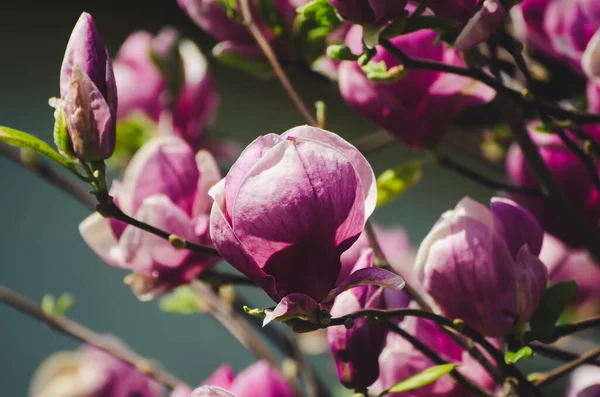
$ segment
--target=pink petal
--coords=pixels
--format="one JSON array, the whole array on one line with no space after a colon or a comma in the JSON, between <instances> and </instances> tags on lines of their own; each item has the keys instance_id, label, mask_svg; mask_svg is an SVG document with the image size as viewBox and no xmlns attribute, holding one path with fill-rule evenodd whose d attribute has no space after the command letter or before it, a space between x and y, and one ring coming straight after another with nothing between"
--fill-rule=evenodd
<instances>
[{"instance_id":1,"label":"pink petal","mask_svg":"<svg viewBox=\"0 0 600 397\"><path fill-rule=\"evenodd\" d=\"M236 397L235 395L219 387L203 386L199 388L194 390L188 397Z\"/></svg>"},{"instance_id":2,"label":"pink petal","mask_svg":"<svg viewBox=\"0 0 600 397\"><path fill-rule=\"evenodd\" d=\"M372 168L366 158L362 155L358 149L338 135L319 128L307 126L300 126L290 129L281 135L282 138L291 137L310 139L328 145L344 154L352 164L360 177L362 183L365 200L365 217L367 218L371 215L375 208L377 197L377 190L375 178Z\"/></svg>"},{"instance_id":3,"label":"pink petal","mask_svg":"<svg viewBox=\"0 0 600 397\"><path fill-rule=\"evenodd\" d=\"M283 321L296 317L306 317L318 308L319 304L313 299L306 295L297 293L293 293L284 297L273 310L265 310L266 315L263 322L263 327L274 320Z\"/></svg>"},{"instance_id":4,"label":"pink petal","mask_svg":"<svg viewBox=\"0 0 600 397\"><path fill-rule=\"evenodd\" d=\"M308 293L316 300L324 299L335 283L341 266L339 257L359 236L364 225L364 198L359 177L353 166L342 153L326 145L310 140L299 139L291 140L287 139L274 147L250 170L240 187L233 207L232 226L239 239L253 256L257 264L278 281L278 291L282 296L292 292Z\"/></svg>"},{"instance_id":5,"label":"pink petal","mask_svg":"<svg viewBox=\"0 0 600 397\"><path fill-rule=\"evenodd\" d=\"M122 263L118 261L111 255L111 251L115 249L118 245L118 242L111 228L109 220L98 213L93 213L81 222L79 226L79 231L85 241L95 254L108 264L114 266L123 267Z\"/></svg>"},{"instance_id":6,"label":"pink petal","mask_svg":"<svg viewBox=\"0 0 600 397\"><path fill-rule=\"evenodd\" d=\"M224 213L225 197L225 178L210 189L209 194L214 200L210 217L210 237L215 247L223 258L232 265L239 271L262 287L265 291L273 300L278 301L281 297L276 290L274 278L266 273L259 267L235 234Z\"/></svg>"},{"instance_id":7,"label":"pink petal","mask_svg":"<svg viewBox=\"0 0 600 397\"><path fill-rule=\"evenodd\" d=\"M221 173L217 163L211 153L205 150L199 150L195 158L199 173L199 177L195 200L194 201L192 211L192 217L210 212L211 200L208 193L210 189L221 180Z\"/></svg>"},{"instance_id":8,"label":"pink petal","mask_svg":"<svg viewBox=\"0 0 600 397\"><path fill-rule=\"evenodd\" d=\"M518 253L523 246L527 246L530 253L537 256L540 252L544 236L544 232L536 218L527 210L511 200L497 197L491 199L491 209L494 215L494 229L499 235L503 237L514 258L516 258Z\"/></svg>"},{"instance_id":9,"label":"pink petal","mask_svg":"<svg viewBox=\"0 0 600 397\"><path fill-rule=\"evenodd\" d=\"M529 321L539 305L547 285L548 281L548 271L546 267L537 256L532 254L526 244L519 251L517 255L517 301L519 313L519 322L524 323Z\"/></svg>"},{"instance_id":10,"label":"pink petal","mask_svg":"<svg viewBox=\"0 0 600 397\"><path fill-rule=\"evenodd\" d=\"M283 377L279 371L264 361L259 361L244 370L238 374L230 388L231 392L237 397L294 397L294 392L289 383Z\"/></svg>"},{"instance_id":11,"label":"pink petal","mask_svg":"<svg viewBox=\"0 0 600 397\"><path fill-rule=\"evenodd\" d=\"M165 195L184 210L189 213L197 186L199 175L193 151L189 145L179 138L171 136L162 136L153 139L147 143L135 154L124 173L123 182L123 188L129 192L132 198L131 207L129 215L135 213L146 198L155 194Z\"/></svg>"},{"instance_id":12,"label":"pink petal","mask_svg":"<svg viewBox=\"0 0 600 397\"><path fill-rule=\"evenodd\" d=\"M333 299L342 292L351 288L360 286L373 285L396 290L402 290L405 284L404 280L399 276L385 269L371 267L357 270L353 273L334 289L333 289L325 300L326 302Z\"/></svg>"},{"instance_id":13,"label":"pink petal","mask_svg":"<svg viewBox=\"0 0 600 397\"><path fill-rule=\"evenodd\" d=\"M228 365L222 365L207 378L203 383L203 385L214 386L221 387L229 390L235 378L235 374L232 367Z\"/></svg>"}]
</instances>

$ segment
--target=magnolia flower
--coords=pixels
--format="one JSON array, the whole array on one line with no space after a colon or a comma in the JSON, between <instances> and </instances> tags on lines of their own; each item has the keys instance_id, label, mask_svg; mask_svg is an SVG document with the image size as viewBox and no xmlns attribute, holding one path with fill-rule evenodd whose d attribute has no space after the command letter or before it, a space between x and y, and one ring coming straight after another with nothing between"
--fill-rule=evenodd
<instances>
[{"instance_id":1,"label":"magnolia flower","mask_svg":"<svg viewBox=\"0 0 600 397\"><path fill-rule=\"evenodd\" d=\"M509 334L515 326L527 323L537 308L547 284L547 269L538 257L542 245L543 231L533 215L510 200L493 198L489 209L467 197L459 202L455 209L444 213L421 244L416 257L415 270L427 291L435 300L448 317L462 319L465 324L487 336L497 337Z\"/></svg>"},{"instance_id":2,"label":"magnolia flower","mask_svg":"<svg viewBox=\"0 0 600 397\"><path fill-rule=\"evenodd\" d=\"M167 28L154 37L149 32L139 31L132 33L123 44L114 62L115 75L119 94L120 106L118 112L118 119L125 119L137 113L141 113L155 122L159 122L166 110L172 120L172 133L181 137L196 149L200 146L207 125L211 122L219 102L219 98L214 88L208 69L207 61L195 44L188 40L181 40L175 30ZM162 64L162 70L158 68Z\"/></svg>"},{"instance_id":3,"label":"magnolia flower","mask_svg":"<svg viewBox=\"0 0 600 397\"><path fill-rule=\"evenodd\" d=\"M496 93L487 86L468 78L446 73L428 71L410 70L399 82L377 83L369 80L356 62L346 61L341 63L338 71L340 92L347 103L358 112L370 120L378 124L414 148L419 148L435 145L462 111L468 107L490 101ZM398 36L389 41L412 57L437 61L452 65L463 66L464 64L458 52L452 49L445 49L443 44L436 44L437 31L429 30L421 30L416 32ZM353 52L358 54L362 52L362 27L354 26L347 35L346 43ZM381 47L377 47L377 53L370 62L383 62L388 70L401 64L398 60Z\"/></svg>"},{"instance_id":4,"label":"magnolia flower","mask_svg":"<svg viewBox=\"0 0 600 397\"><path fill-rule=\"evenodd\" d=\"M530 136L536 145L557 186L570 202L583 214L592 227L598 227L600 218L600 196L591 177L586 168L575 154L566 147L558 135L535 131L537 124L532 124L528 127ZM558 237L573 247L579 247L581 242L576 239L576 234L571 232L571 226L563 221L562 217L556 215L556 208L546 200L514 194L510 197L531 211L538 219L546 231ZM523 153L518 145L514 144L509 150L506 159L506 168L510 181L517 186L528 187L537 187L538 183L534 173L528 165ZM590 130L592 136L598 137L597 132ZM596 166L600 171L600 165Z\"/></svg>"},{"instance_id":5,"label":"magnolia flower","mask_svg":"<svg viewBox=\"0 0 600 397\"><path fill-rule=\"evenodd\" d=\"M56 137L58 147L63 154L74 155L84 161L96 161L106 159L112 155L115 145L117 101L117 93L111 60L105 47L91 15L83 13L74 28L67 46L60 73L60 88L61 100L50 103L57 108L57 118L64 116L69 137L68 141L60 137Z\"/></svg>"},{"instance_id":6,"label":"magnolia flower","mask_svg":"<svg viewBox=\"0 0 600 397\"><path fill-rule=\"evenodd\" d=\"M195 156L191 147L178 137L156 137L142 147L132 159L124 174L123 181L114 181L110 193L115 203L125 214L194 243L210 244L208 211L210 207L209 188L220 179L220 173L214 158L207 151L199 151ZM96 254L108 264L130 270L134 273L126 279L140 299L150 299L175 287L193 280L203 270L216 264L218 258L185 250L178 250L168 241L135 227L113 219L108 219L95 212L80 224L79 229L85 241Z\"/></svg>"},{"instance_id":7,"label":"magnolia flower","mask_svg":"<svg viewBox=\"0 0 600 397\"><path fill-rule=\"evenodd\" d=\"M398 286L398 279L384 269L363 269L338 282L341 266L340 256L357 240L368 217L374 209L376 200L375 178L369 164L356 148L335 134L318 128L304 126L292 128L281 135L271 134L259 137L246 148L225 178L211 189L210 194L214 199L211 216L211 236L215 246L223 258L265 290L272 299L280 304L266 320L281 317L287 313L306 313L315 310L320 302L331 299L340 292L358 282L386 282Z\"/></svg>"},{"instance_id":8,"label":"magnolia flower","mask_svg":"<svg viewBox=\"0 0 600 397\"><path fill-rule=\"evenodd\" d=\"M109 354L94 347L86 345L74 351L57 352L46 359L36 371L31 382L29 393L29 397L124 397L128 396L151 397L163 397L163 390L160 384L144 375L134 368ZM111 343L119 345L122 343L115 339L111 339Z\"/></svg>"}]
</instances>

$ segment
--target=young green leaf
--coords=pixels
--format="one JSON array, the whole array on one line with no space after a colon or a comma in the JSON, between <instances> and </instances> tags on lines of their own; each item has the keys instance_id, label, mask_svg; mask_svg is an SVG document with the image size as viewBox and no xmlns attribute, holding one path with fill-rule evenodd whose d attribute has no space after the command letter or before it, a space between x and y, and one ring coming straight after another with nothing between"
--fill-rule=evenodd
<instances>
[{"instance_id":1,"label":"young green leaf","mask_svg":"<svg viewBox=\"0 0 600 397\"><path fill-rule=\"evenodd\" d=\"M377 205L382 205L388 203L402 194L409 188L419 182L422 176L422 171L423 165L422 161L410 161L402 164L398 167L394 169L389 169L383 172L377 179L377 188L378 192Z\"/></svg>"},{"instance_id":2,"label":"young green leaf","mask_svg":"<svg viewBox=\"0 0 600 397\"><path fill-rule=\"evenodd\" d=\"M536 311L532 317L530 323L531 330L526 337L527 341L537 340L546 343L553 342L553 338L554 328L565 308L570 303L577 292L577 283L573 280L556 283L548 287L545 291L541 301Z\"/></svg>"},{"instance_id":3,"label":"young green leaf","mask_svg":"<svg viewBox=\"0 0 600 397\"><path fill-rule=\"evenodd\" d=\"M72 294L68 293L63 293L56 300L53 295L49 294L44 295L41 304L41 308L44 313L48 316L53 317L61 317L65 315L68 310L74 303L74 298Z\"/></svg>"},{"instance_id":4,"label":"young green leaf","mask_svg":"<svg viewBox=\"0 0 600 397\"><path fill-rule=\"evenodd\" d=\"M505 353L505 360L506 364L513 364L517 362L518 360L523 359L528 359L532 357L534 353L532 349L528 346L524 346L517 351L515 352L509 351Z\"/></svg>"},{"instance_id":5,"label":"young green leaf","mask_svg":"<svg viewBox=\"0 0 600 397\"><path fill-rule=\"evenodd\" d=\"M267 80L273 76L273 70L270 64L262 58L256 59L247 58L240 55L232 50L227 43L219 43L213 48L212 52L216 59L223 64L237 69L238 70L248 73L256 78L263 80Z\"/></svg>"},{"instance_id":6,"label":"young green leaf","mask_svg":"<svg viewBox=\"0 0 600 397\"><path fill-rule=\"evenodd\" d=\"M199 312L199 308L197 298L193 291L188 286L183 286L177 288L171 293L160 298L159 305L161 310L168 313L184 315L191 315Z\"/></svg>"},{"instance_id":7,"label":"young green leaf","mask_svg":"<svg viewBox=\"0 0 600 397\"><path fill-rule=\"evenodd\" d=\"M34 136L27 133L6 127L0 126L0 140L14 146L22 148L29 148L41 154L65 168L80 178L86 180L79 172L74 162L62 156L44 141Z\"/></svg>"},{"instance_id":8,"label":"young green leaf","mask_svg":"<svg viewBox=\"0 0 600 397\"><path fill-rule=\"evenodd\" d=\"M433 366L417 374L398 383L392 387L386 390L379 395L380 397L392 393L397 393L412 390L423 387L432 383L449 373L456 368L456 364L443 364L441 365Z\"/></svg>"}]
</instances>

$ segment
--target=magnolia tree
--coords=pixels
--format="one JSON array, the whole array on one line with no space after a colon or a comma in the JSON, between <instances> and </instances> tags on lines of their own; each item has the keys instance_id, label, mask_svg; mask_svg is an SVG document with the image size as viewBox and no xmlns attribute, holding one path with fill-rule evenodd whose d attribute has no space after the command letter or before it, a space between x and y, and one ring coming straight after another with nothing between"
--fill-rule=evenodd
<instances>
[{"instance_id":1,"label":"magnolia tree","mask_svg":"<svg viewBox=\"0 0 600 397\"><path fill-rule=\"evenodd\" d=\"M207 311L256 356L257 362L236 375L226 363L207 379L188 385L112 336L100 335L65 317L71 298L46 296L40 307L5 287L0 288L0 300L85 343L78 351L56 353L41 364L31 383L31 397L156 397L170 389L171 397L243 397L332 396L331 383L314 373L305 356L321 343L328 344L340 384L359 396L545 396L547 385L571 375L568 397L600 396L600 348L584 350L578 332L600 325L600 208L600 0L230 0L178 0L183 13L218 41L211 55L251 77L277 78L307 124L258 137L242 151L208 141L205 133L220 102L204 56L194 44L169 27L157 33L134 32L112 59L90 14L82 13L68 42L60 75L60 96L49 101L55 109L54 148L30 134L0 126L1 152L72 195L93 212L78 227L84 242L108 265L127 270L126 282L140 300L160 299L162 309L176 313ZM440 217L414 254L404 231L399 228L384 229L369 222L370 215L418 181L424 162L436 163L499 192L488 204L465 197ZM353 110L385 129L352 143L325 128L325 103L317 102L315 112L305 104L286 75L285 64L300 64L336 82L341 96ZM498 115L478 132L482 149L475 154L490 163L506 160L507 182L496 180L439 152L440 143L463 111L484 104ZM425 154L424 160L397 163L377 177L366 158L396 139ZM548 99L547 83L555 64L571 69L570 80L587 80L587 89L572 97ZM236 285L251 285L263 290L274 303L267 308L250 308L231 292ZM549 371L527 373L515 362L545 355L565 362ZM238 272L215 271L219 262L225 262ZM274 343L278 355L264 344L263 333ZM290 332L283 332L271 322L285 323ZM79 179L64 177L65 169ZM106 173L116 174L109 185ZM234 163L228 170L218 164Z\"/></svg>"}]
</instances>

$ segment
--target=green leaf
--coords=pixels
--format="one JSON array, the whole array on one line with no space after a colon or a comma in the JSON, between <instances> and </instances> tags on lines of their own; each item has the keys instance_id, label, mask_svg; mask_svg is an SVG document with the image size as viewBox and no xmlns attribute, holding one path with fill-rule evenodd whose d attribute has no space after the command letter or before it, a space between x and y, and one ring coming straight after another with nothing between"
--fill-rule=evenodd
<instances>
[{"instance_id":1,"label":"green leaf","mask_svg":"<svg viewBox=\"0 0 600 397\"><path fill-rule=\"evenodd\" d=\"M365 65L361 67L367 78L372 81L380 83L391 83L399 81L407 74L403 65L399 65L388 69L384 61L374 62L376 61L370 61Z\"/></svg>"},{"instance_id":2,"label":"green leaf","mask_svg":"<svg viewBox=\"0 0 600 397\"><path fill-rule=\"evenodd\" d=\"M27 133L6 127L0 126L0 140L16 147L31 149L41 154L65 168L80 178L86 180L79 172L74 162L62 156L44 141L34 136Z\"/></svg>"},{"instance_id":3,"label":"green leaf","mask_svg":"<svg viewBox=\"0 0 600 397\"><path fill-rule=\"evenodd\" d=\"M263 58L254 59L241 56L230 48L227 43L219 43L213 48L212 52L216 59L223 64L237 69L250 74L258 79L265 80L271 78L273 75L273 70L270 64Z\"/></svg>"},{"instance_id":4,"label":"green leaf","mask_svg":"<svg viewBox=\"0 0 600 397\"><path fill-rule=\"evenodd\" d=\"M65 315L68 310L74 303L74 298L72 294L68 293L63 293L56 300L53 295L49 294L44 295L41 304L41 308L44 313L48 316L53 317L61 317Z\"/></svg>"},{"instance_id":5,"label":"green leaf","mask_svg":"<svg viewBox=\"0 0 600 397\"><path fill-rule=\"evenodd\" d=\"M544 124L540 124L534 127L534 131L541 133L548 134L552 134L554 133L549 127Z\"/></svg>"},{"instance_id":6,"label":"green leaf","mask_svg":"<svg viewBox=\"0 0 600 397\"><path fill-rule=\"evenodd\" d=\"M150 119L141 112L137 112L123 121L117 123L116 143L114 152L108 161L109 166L119 169L124 169L133 155L148 141L155 135L158 126Z\"/></svg>"},{"instance_id":7,"label":"green leaf","mask_svg":"<svg viewBox=\"0 0 600 397\"><path fill-rule=\"evenodd\" d=\"M324 54L327 44L332 44L327 42L329 36L342 22L341 18L337 13L334 7L326 0L313 0L302 6L297 9L298 14L294 22L294 30L293 43L298 52L308 64L312 64L316 60Z\"/></svg>"},{"instance_id":8,"label":"green leaf","mask_svg":"<svg viewBox=\"0 0 600 397\"><path fill-rule=\"evenodd\" d=\"M449 373L456 368L456 364L443 364L441 365L433 366L417 374L398 383L380 394L382 396L392 393L402 392L417 389L432 383Z\"/></svg>"},{"instance_id":9,"label":"green leaf","mask_svg":"<svg viewBox=\"0 0 600 397\"><path fill-rule=\"evenodd\" d=\"M60 98L50 98L49 105L55 109L54 115L55 121L53 132L54 142L60 154L65 157L70 159L74 159L75 155L73 151L72 143L67 129L65 117Z\"/></svg>"},{"instance_id":10,"label":"green leaf","mask_svg":"<svg viewBox=\"0 0 600 397\"><path fill-rule=\"evenodd\" d=\"M388 203L402 194L409 188L419 182L422 176L422 171L423 165L422 161L410 161L402 164L398 167L394 169L389 169L383 172L377 179L377 189L378 193L377 202L378 206Z\"/></svg>"},{"instance_id":11,"label":"green leaf","mask_svg":"<svg viewBox=\"0 0 600 397\"><path fill-rule=\"evenodd\" d=\"M198 313L199 309L196 295L194 293L189 286L182 286L173 290L173 292L160 298L159 305L160 309L165 312L174 314L187 315Z\"/></svg>"},{"instance_id":12,"label":"green leaf","mask_svg":"<svg viewBox=\"0 0 600 397\"><path fill-rule=\"evenodd\" d=\"M379 39L382 32L386 29L387 25L378 25L380 26L372 25L368 25L364 24L363 27L363 43L367 49L374 49L377 44L379 43Z\"/></svg>"},{"instance_id":13,"label":"green leaf","mask_svg":"<svg viewBox=\"0 0 600 397\"><path fill-rule=\"evenodd\" d=\"M521 359L528 359L532 357L534 353L532 349L528 346L524 346L519 349L519 350L515 352L509 351L505 353L505 360L506 364L513 364L520 360Z\"/></svg>"},{"instance_id":14,"label":"green leaf","mask_svg":"<svg viewBox=\"0 0 600 397\"><path fill-rule=\"evenodd\" d=\"M358 60L359 56L352 53L349 47L345 45L341 44L335 44L327 47L326 53L329 58L333 60L340 61L354 61Z\"/></svg>"},{"instance_id":15,"label":"green leaf","mask_svg":"<svg viewBox=\"0 0 600 397\"><path fill-rule=\"evenodd\" d=\"M297 14L307 20L315 21L318 26L329 27L337 27L342 23L342 19L337 12L332 4L327 0L313 0L300 7L296 8Z\"/></svg>"},{"instance_id":16,"label":"green leaf","mask_svg":"<svg viewBox=\"0 0 600 397\"><path fill-rule=\"evenodd\" d=\"M553 338L554 328L564 310L577 293L577 282L573 280L556 283L548 287L545 291L541 301L536 311L532 317L530 323L531 330L526 336L527 341L537 340L546 343L553 342Z\"/></svg>"}]
</instances>

